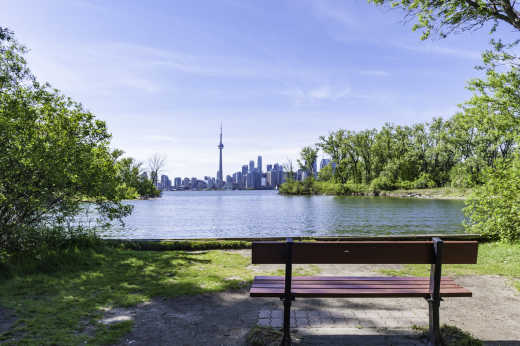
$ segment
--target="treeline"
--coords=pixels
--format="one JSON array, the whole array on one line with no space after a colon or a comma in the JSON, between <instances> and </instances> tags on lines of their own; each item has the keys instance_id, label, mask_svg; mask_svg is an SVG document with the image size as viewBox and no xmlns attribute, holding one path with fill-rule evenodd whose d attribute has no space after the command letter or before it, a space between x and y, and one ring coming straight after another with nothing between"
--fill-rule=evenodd
<instances>
[{"instance_id":1,"label":"treeline","mask_svg":"<svg viewBox=\"0 0 520 346\"><path fill-rule=\"evenodd\" d=\"M379 130L374 129L355 132L342 129L331 133L327 136L321 136L315 150L320 149L331 158L336 167L330 165L319 172L319 180L340 183L364 184L374 191L398 189L427 188L446 186L457 187L473 187L484 182L484 171L488 168L495 168L497 160L511 158L518 144L517 140L520 117L512 116L490 116L476 111L474 114L460 113L448 120L437 118L427 123L421 123L410 126L398 126L391 124L386 124Z\"/></svg>"}]
</instances>

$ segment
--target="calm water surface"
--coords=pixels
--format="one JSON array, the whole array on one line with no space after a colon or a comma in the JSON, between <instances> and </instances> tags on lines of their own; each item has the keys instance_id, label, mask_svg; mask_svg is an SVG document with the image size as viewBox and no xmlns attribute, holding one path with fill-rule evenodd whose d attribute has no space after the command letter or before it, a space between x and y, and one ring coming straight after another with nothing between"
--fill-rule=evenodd
<instances>
[{"instance_id":1,"label":"calm water surface","mask_svg":"<svg viewBox=\"0 0 520 346\"><path fill-rule=\"evenodd\" d=\"M389 198L379 197L293 196L281 196L275 191L185 191L183 192L164 192L161 199L130 201L134 208L133 214L125 219L126 225L124 229L113 230L103 236L107 237L148 239L169 238L255 237L286 236L412 234L445 233L462 233L463 201Z\"/></svg>"}]
</instances>

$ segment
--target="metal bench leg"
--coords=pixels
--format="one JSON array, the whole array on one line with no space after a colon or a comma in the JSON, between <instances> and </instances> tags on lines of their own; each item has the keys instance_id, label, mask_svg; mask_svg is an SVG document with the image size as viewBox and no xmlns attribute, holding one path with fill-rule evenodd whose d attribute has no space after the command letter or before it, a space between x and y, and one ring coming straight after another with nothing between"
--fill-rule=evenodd
<instances>
[{"instance_id":1,"label":"metal bench leg","mask_svg":"<svg viewBox=\"0 0 520 346\"><path fill-rule=\"evenodd\" d=\"M290 315L291 303L294 298L291 292L292 274L292 248L293 242L292 238L287 238L286 245L286 258L285 281L285 286L283 299L284 303L284 315L283 334L283 338L281 344L282 346L291 345L290 326Z\"/></svg>"},{"instance_id":2,"label":"metal bench leg","mask_svg":"<svg viewBox=\"0 0 520 346\"><path fill-rule=\"evenodd\" d=\"M434 262L431 266L430 279L430 296L428 300L429 308L429 345L439 346L443 344L443 343L440 331L439 320L439 309L441 300L440 289L441 279L442 257L443 241L439 238L433 237Z\"/></svg>"},{"instance_id":3,"label":"metal bench leg","mask_svg":"<svg viewBox=\"0 0 520 346\"><path fill-rule=\"evenodd\" d=\"M438 300L428 299L429 309L429 345L435 346L439 346L443 344L441 338L439 320L439 313L440 301Z\"/></svg>"},{"instance_id":4,"label":"metal bench leg","mask_svg":"<svg viewBox=\"0 0 520 346\"><path fill-rule=\"evenodd\" d=\"M284 299L284 311L283 332L283 337L281 345L283 346L290 345L291 345L290 326L291 301L291 299Z\"/></svg>"}]
</instances>

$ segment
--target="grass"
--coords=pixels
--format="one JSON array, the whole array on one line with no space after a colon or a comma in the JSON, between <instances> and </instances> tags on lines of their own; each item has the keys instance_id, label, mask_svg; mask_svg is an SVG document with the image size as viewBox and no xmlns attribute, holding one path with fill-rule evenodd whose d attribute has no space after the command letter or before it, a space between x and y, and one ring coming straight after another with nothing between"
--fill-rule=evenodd
<instances>
[{"instance_id":1,"label":"grass","mask_svg":"<svg viewBox=\"0 0 520 346\"><path fill-rule=\"evenodd\" d=\"M283 335L279 328L268 327L254 326L248 333L246 337L246 345L251 346L277 346L281 343Z\"/></svg>"},{"instance_id":2,"label":"grass","mask_svg":"<svg viewBox=\"0 0 520 346\"><path fill-rule=\"evenodd\" d=\"M104 241L114 246L127 249L140 250L162 251L171 250L185 250L189 251L196 250L231 249L251 249L251 242L239 240L170 240L154 241L126 240L106 240Z\"/></svg>"},{"instance_id":3,"label":"grass","mask_svg":"<svg viewBox=\"0 0 520 346\"><path fill-rule=\"evenodd\" d=\"M511 279L515 287L520 291L520 244L514 244L493 242L479 244L479 251L477 264L451 264L443 265L443 275L499 275L507 277ZM428 276L430 269L429 265L415 265L409 264L403 266L402 270L381 270L381 272L388 275L403 276Z\"/></svg>"},{"instance_id":4,"label":"grass","mask_svg":"<svg viewBox=\"0 0 520 346\"><path fill-rule=\"evenodd\" d=\"M449 346L479 346L483 345L482 341L478 340L469 333L462 330L454 326L442 325L440 330L444 345ZM422 332L421 338L425 339L428 338L428 328L414 325L412 329Z\"/></svg>"},{"instance_id":5,"label":"grass","mask_svg":"<svg viewBox=\"0 0 520 346\"><path fill-rule=\"evenodd\" d=\"M149 300L153 297L170 297L220 291L243 287L248 284L254 275L247 267L250 263L249 259L239 254L216 250L194 252L178 251L139 251L108 247L97 249L72 249L51 254L38 261L30 259L20 259L13 265L11 278L0 281L0 306L14 312L17 317L15 325L6 332L0 335L0 343L15 344L107 344L116 342L132 328L132 322L128 321L107 326L100 323L106 309L114 307L129 307Z\"/></svg>"}]
</instances>

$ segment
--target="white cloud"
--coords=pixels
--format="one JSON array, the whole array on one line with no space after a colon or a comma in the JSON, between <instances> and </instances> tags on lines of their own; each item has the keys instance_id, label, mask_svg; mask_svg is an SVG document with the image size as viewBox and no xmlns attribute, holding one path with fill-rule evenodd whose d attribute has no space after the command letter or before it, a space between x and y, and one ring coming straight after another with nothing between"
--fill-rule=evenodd
<instances>
[{"instance_id":1,"label":"white cloud","mask_svg":"<svg viewBox=\"0 0 520 346\"><path fill-rule=\"evenodd\" d=\"M280 95L288 96L295 104L302 104L322 102L335 102L342 99L353 98L359 98L359 95L352 94L350 87L346 86L334 86L326 84L310 88L292 88L280 91Z\"/></svg>"},{"instance_id":2,"label":"white cloud","mask_svg":"<svg viewBox=\"0 0 520 346\"><path fill-rule=\"evenodd\" d=\"M176 142L176 139L170 136L164 135L147 135L142 138L146 141L157 142Z\"/></svg>"},{"instance_id":3,"label":"white cloud","mask_svg":"<svg viewBox=\"0 0 520 346\"><path fill-rule=\"evenodd\" d=\"M331 2L323 0L312 1L312 9L315 15L320 18L328 20L332 20L341 24L349 27L353 26L357 24L355 19L348 13L343 9L336 6L333 6Z\"/></svg>"},{"instance_id":4,"label":"white cloud","mask_svg":"<svg viewBox=\"0 0 520 346\"><path fill-rule=\"evenodd\" d=\"M481 52L466 49L446 47L435 45L428 43L420 43L415 45L402 44L398 43L394 45L399 48L405 49L411 51L427 54L431 54L442 55L460 58L464 59L479 60L481 59Z\"/></svg>"},{"instance_id":5,"label":"white cloud","mask_svg":"<svg viewBox=\"0 0 520 346\"><path fill-rule=\"evenodd\" d=\"M390 74L389 72L382 70L361 70L360 69L359 74L366 76L385 77L389 76Z\"/></svg>"}]
</instances>

